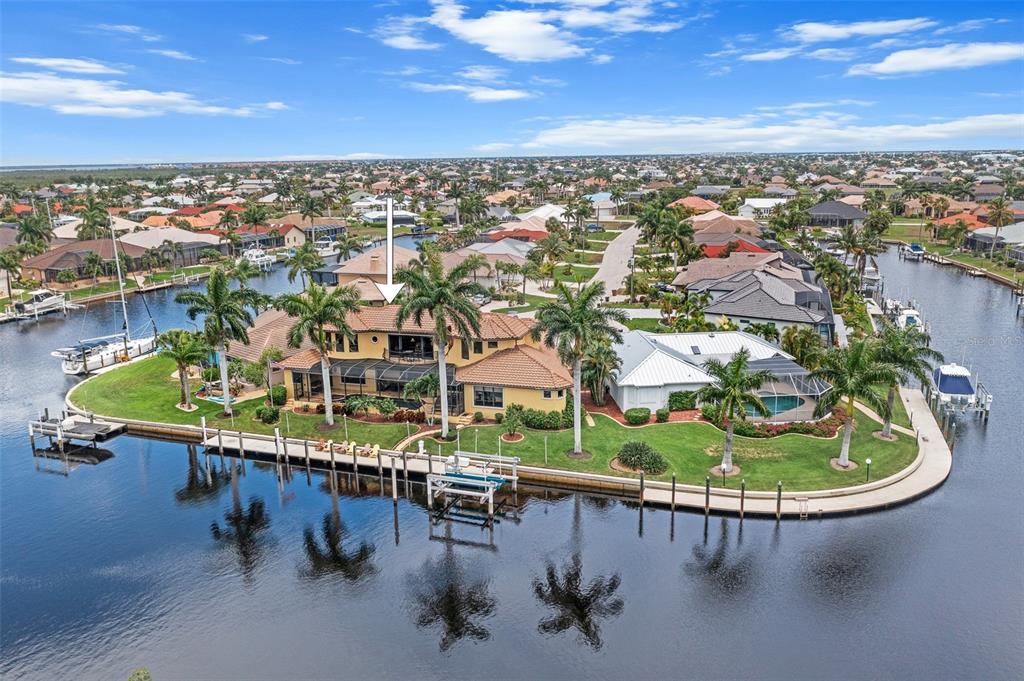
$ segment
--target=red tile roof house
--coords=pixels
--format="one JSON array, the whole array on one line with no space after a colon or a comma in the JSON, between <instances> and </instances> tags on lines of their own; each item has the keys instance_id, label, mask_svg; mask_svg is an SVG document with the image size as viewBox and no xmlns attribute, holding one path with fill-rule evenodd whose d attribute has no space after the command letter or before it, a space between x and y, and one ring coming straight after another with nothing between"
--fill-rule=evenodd
<instances>
[{"instance_id":1,"label":"red tile roof house","mask_svg":"<svg viewBox=\"0 0 1024 681\"><path fill-rule=\"evenodd\" d=\"M952 225L961 220L965 222L970 230L980 229L987 226L978 216L966 212L945 217L935 221L935 224L939 226L947 226Z\"/></svg>"},{"instance_id":2,"label":"red tile roof house","mask_svg":"<svg viewBox=\"0 0 1024 681\"><path fill-rule=\"evenodd\" d=\"M55 282L60 272L67 270L75 271L79 279L87 276L84 269L86 255L94 252L99 254L105 263L113 263L113 245L110 239L96 239L94 240L75 240L57 246L39 255L26 259L22 264L22 274L24 278L46 283ZM140 269L140 259L147 249L119 241L118 250L128 257L128 270Z\"/></svg>"}]
</instances>

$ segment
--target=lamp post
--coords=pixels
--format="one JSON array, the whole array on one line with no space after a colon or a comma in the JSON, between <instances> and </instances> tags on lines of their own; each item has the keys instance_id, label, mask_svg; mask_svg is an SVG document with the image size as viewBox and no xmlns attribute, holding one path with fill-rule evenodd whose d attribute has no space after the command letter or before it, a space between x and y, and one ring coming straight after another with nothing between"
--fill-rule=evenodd
<instances>
[{"instance_id":1,"label":"lamp post","mask_svg":"<svg viewBox=\"0 0 1024 681\"><path fill-rule=\"evenodd\" d=\"M866 481L867 483L870 479L870 472L871 460L872 459L868 458L865 460L866 468Z\"/></svg>"}]
</instances>

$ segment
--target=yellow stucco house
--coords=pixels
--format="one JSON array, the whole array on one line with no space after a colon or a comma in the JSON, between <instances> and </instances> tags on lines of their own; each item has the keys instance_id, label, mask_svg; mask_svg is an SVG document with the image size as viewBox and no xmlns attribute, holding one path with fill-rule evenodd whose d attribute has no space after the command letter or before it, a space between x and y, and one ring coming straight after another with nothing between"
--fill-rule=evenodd
<instances>
[{"instance_id":1,"label":"yellow stucco house","mask_svg":"<svg viewBox=\"0 0 1024 681\"><path fill-rule=\"evenodd\" d=\"M555 352L530 338L533 320L496 313L481 313L480 337L464 340L457 337L445 351L449 392L449 405L452 415L481 412L489 419L512 403L544 411L562 410L573 379ZM329 356L332 395L339 401L352 394L366 394L391 398L403 408L420 409L421 402L403 399L404 385L424 374L438 372L437 351L432 319L425 317L421 326L408 319L400 330L396 322L398 306L363 307L347 319L356 336L352 339L331 331ZM258 356L267 346L277 346L289 355L280 364L289 399L297 403L323 403L323 385L319 352L310 346L288 349L285 337L293 320L281 312L273 311L260 316L250 334L249 346L230 348L229 356Z\"/></svg>"}]
</instances>

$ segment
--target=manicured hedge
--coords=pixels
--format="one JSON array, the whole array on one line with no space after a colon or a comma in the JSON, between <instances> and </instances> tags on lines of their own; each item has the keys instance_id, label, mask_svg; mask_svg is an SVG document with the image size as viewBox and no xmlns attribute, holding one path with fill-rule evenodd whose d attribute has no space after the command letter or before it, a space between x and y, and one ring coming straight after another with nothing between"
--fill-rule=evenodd
<instances>
[{"instance_id":1,"label":"manicured hedge","mask_svg":"<svg viewBox=\"0 0 1024 681\"><path fill-rule=\"evenodd\" d=\"M667 470L668 465L664 457L651 447L648 443L640 441L628 441L623 444L618 454L618 461L625 466L652 474L660 474Z\"/></svg>"},{"instance_id":2,"label":"manicured hedge","mask_svg":"<svg viewBox=\"0 0 1024 681\"><path fill-rule=\"evenodd\" d=\"M656 421L659 423L664 423L668 422L670 414L670 410L667 408L661 408L656 411Z\"/></svg>"},{"instance_id":3,"label":"manicured hedge","mask_svg":"<svg viewBox=\"0 0 1024 681\"><path fill-rule=\"evenodd\" d=\"M642 425L648 423L650 419L651 410L647 408L632 408L624 411L624 416L627 423L631 425Z\"/></svg>"},{"instance_id":4,"label":"manicured hedge","mask_svg":"<svg viewBox=\"0 0 1024 681\"><path fill-rule=\"evenodd\" d=\"M668 408L672 411L681 411L692 410L696 408L697 396L696 392L690 391L677 391L669 393L669 401Z\"/></svg>"}]
</instances>

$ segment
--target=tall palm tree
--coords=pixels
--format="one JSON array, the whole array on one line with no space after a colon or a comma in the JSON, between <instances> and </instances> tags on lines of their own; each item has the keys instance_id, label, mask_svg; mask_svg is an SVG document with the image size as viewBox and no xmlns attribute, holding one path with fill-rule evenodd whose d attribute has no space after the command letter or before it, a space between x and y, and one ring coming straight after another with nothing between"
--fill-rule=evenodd
<instances>
[{"instance_id":1,"label":"tall palm tree","mask_svg":"<svg viewBox=\"0 0 1024 681\"><path fill-rule=\"evenodd\" d=\"M1013 221L1013 213L1010 206L1005 197L1000 196L988 204L988 220L989 224L995 227L992 243L990 249L990 259L994 257L994 252L999 235L1000 229Z\"/></svg>"},{"instance_id":2,"label":"tall palm tree","mask_svg":"<svg viewBox=\"0 0 1024 681\"><path fill-rule=\"evenodd\" d=\"M104 205L94 195L90 194L85 198L83 209L80 216L82 221L76 228L76 237L80 240L89 240L103 238L111 220Z\"/></svg>"},{"instance_id":3,"label":"tall palm tree","mask_svg":"<svg viewBox=\"0 0 1024 681\"><path fill-rule=\"evenodd\" d=\"M352 252L361 253L364 251L366 245L364 241L352 233L347 231L337 236L333 244L333 248L337 251L337 258L336 262L340 263L347 260Z\"/></svg>"},{"instance_id":4,"label":"tall palm tree","mask_svg":"<svg viewBox=\"0 0 1024 681\"><path fill-rule=\"evenodd\" d=\"M188 306L186 312L189 318L194 320L201 315L205 315L204 330L207 342L214 346L218 354L225 414L232 415L232 401L229 387L227 345L232 340L248 343L247 330L254 320L246 308L256 304L256 291L247 288L231 289L227 275L221 268L215 268L208 279L205 292L195 291L187 291L177 294L175 302Z\"/></svg>"},{"instance_id":5,"label":"tall palm tree","mask_svg":"<svg viewBox=\"0 0 1024 681\"><path fill-rule=\"evenodd\" d=\"M302 289L306 291L306 275L319 268L324 265L323 260L317 252L314 242L306 242L296 249L293 255L285 260L285 264L289 267L288 276L289 283L293 283L296 277L301 277Z\"/></svg>"},{"instance_id":6,"label":"tall palm tree","mask_svg":"<svg viewBox=\"0 0 1024 681\"><path fill-rule=\"evenodd\" d=\"M167 239L162 242L161 249L169 256L172 267L176 272L178 266L179 259L183 259L184 251L183 245L179 242Z\"/></svg>"},{"instance_id":7,"label":"tall palm tree","mask_svg":"<svg viewBox=\"0 0 1024 681\"><path fill-rule=\"evenodd\" d=\"M734 423L735 417L746 421L748 408L765 417L770 416L771 412L756 391L764 384L777 379L770 370L749 371L750 351L744 348L733 354L728 364L712 358L703 364L705 370L715 381L698 390L698 398L703 402L710 402L718 405L721 420L725 422L726 431L723 458L721 464L721 471L726 474L732 471L732 458Z\"/></svg>"},{"instance_id":8,"label":"tall palm tree","mask_svg":"<svg viewBox=\"0 0 1024 681\"><path fill-rule=\"evenodd\" d=\"M298 206L300 217L303 219L309 220L309 224L312 226L316 217L321 217L323 214L323 204L321 200L306 193L299 199Z\"/></svg>"},{"instance_id":9,"label":"tall palm tree","mask_svg":"<svg viewBox=\"0 0 1024 681\"><path fill-rule=\"evenodd\" d=\"M582 382L587 384L596 405L601 406L605 405L606 384L611 375L621 368L622 361L606 338L594 340L586 349L582 366Z\"/></svg>"},{"instance_id":10,"label":"tall palm tree","mask_svg":"<svg viewBox=\"0 0 1024 681\"><path fill-rule=\"evenodd\" d=\"M473 338L480 338L480 311L472 302L472 296L486 293L484 287L471 280L472 274L483 265L482 258L470 257L446 272L439 255L435 251L425 250L420 257L426 258L425 267L400 269L396 274L396 280L407 287L400 301L395 323L400 331L409 318L421 327L426 314L434 323L434 332L437 349L441 404L442 438L448 438L448 390L446 366L446 352L457 336L466 344Z\"/></svg>"},{"instance_id":11,"label":"tall palm tree","mask_svg":"<svg viewBox=\"0 0 1024 681\"><path fill-rule=\"evenodd\" d=\"M355 338L355 334L348 322L348 315L358 311L360 306L359 295L354 286L340 286L329 292L325 288L313 283L304 294L286 293L278 297L275 306L296 319L287 333L289 347L299 348L306 339L319 351L325 406L325 420L328 427L334 426L333 407L328 353L330 346L327 327L332 327L339 337Z\"/></svg>"},{"instance_id":12,"label":"tall palm tree","mask_svg":"<svg viewBox=\"0 0 1024 681\"><path fill-rule=\"evenodd\" d=\"M914 327L903 329L888 323L879 335L878 360L895 367L900 383L904 383L914 377L923 384L929 381L933 362L944 360L941 353L928 347L929 338L926 334ZM886 402L888 413L885 417L882 434L885 438L891 437L892 421L892 413L896 392L897 382L889 383Z\"/></svg>"},{"instance_id":13,"label":"tall palm tree","mask_svg":"<svg viewBox=\"0 0 1024 681\"><path fill-rule=\"evenodd\" d=\"M11 277L12 273L17 277L20 273L21 265L21 258L16 248L9 247L0 252L0 270L4 271L6 280L7 298L11 298L13 289Z\"/></svg>"},{"instance_id":14,"label":"tall palm tree","mask_svg":"<svg viewBox=\"0 0 1024 681\"><path fill-rule=\"evenodd\" d=\"M453 180L450 181L447 191L445 193L447 198L454 200L454 211L455 225L457 232L461 227L460 202L468 194L464 184L458 180Z\"/></svg>"},{"instance_id":15,"label":"tall palm tree","mask_svg":"<svg viewBox=\"0 0 1024 681\"><path fill-rule=\"evenodd\" d=\"M54 235L52 224L44 215L38 214L30 214L19 219L15 241L19 244L37 244L42 245L44 249L49 242L53 239Z\"/></svg>"},{"instance_id":16,"label":"tall palm tree","mask_svg":"<svg viewBox=\"0 0 1024 681\"><path fill-rule=\"evenodd\" d=\"M824 416L844 400L845 404L843 411L844 429L839 464L842 468L849 468L849 452L855 412L854 401L861 400L884 418L891 418L891 410L874 388L877 384L892 385L899 381L901 375L893 365L880 361L878 351L879 345L876 339L860 339L851 341L848 347L830 348L822 357L820 366L811 372L811 377L823 380L831 384L832 388L819 398L815 411L816 416Z\"/></svg>"},{"instance_id":17,"label":"tall palm tree","mask_svg":"<svg viewBox=\"0 0 1024 681\"><path fill-rule=\"evenodd\" d=\"M560 237L554 234L550 234L537 242L536 245L537 252L541 255L543 259L553 264L560 262L565 256L568 251L568 247Z\"/></svg>"},{"instance_id":18,"label":"tall palm tree","mask_svg":"<svg viewBox=\"0 0 1024 681\"><path fill-rule=\"evenodd\" d=\"M661 245L672 253L673 261L673 271L677 272L681 253L687 250L694 234L692 222L688 219L683 219L674 211L665 211L664 219L659 229L659 238Z\"/></svg>"},{"instance_id":19,"label":"tall palm tree","mask_svg":"<svg viewBox=\"0 0 1024 681\"><path fill-rule=\"evenodd\" d=\"M266 225L269 217L269 213L266 207L256 204L250 204L245 207L239 217L240 222L247 225L256 226Z\"/></svg>"},{"instance_id":20,"label":"tall palm tree","mask_svg":"<svg viewBox=\"0 0 1024 681\"><path fill-rule=\"evenodd\" d=\"M622 336L619 329L613 322L624 325L628 317L622 310L599 306L606 290L603 281L596 281L581 287L576 293L560 282L555 288L557 299L543 303L536 312L537 323L532 332L534 340L543 340L548 347L556 348L563 363L572 368L573 378L574 425L574 453L582 454L581 433L581 398L582 364L587 346L605 337L614 343L621 342Z\"/></svg>"},{"instance_id":21,"label":"tall palm tree","mask_svg":"<svg viewBox=\"0 0 1024 681\"><path fill-rule=\"evenodd\" d=\"M966 222L962 219L958 219L954 224L946 228L945 233L945 237L948 243L956 249L960 248L970 230Z\"/></svg>"},{"instance_id":22,"label":"tall palm tree","mask_svg":"<svg viewBox=\"0 0 1024 681\"><path fill-rule=\"evenodd\" d=\"M241 288L245 288L249 279L260 276L263 272L260 268L247 258L239 258L236 262L229 267L228 273L231 278L238 281Z\"/></svg>"},{"instance_id":23,"label":"tall palm tree","mask_svg":"<svg viewBox=\"0 0 1024 681\"><path fill-rule=\"evenodd\" d=\"M179 378L180 390L180 399L179 406L191 411L191 400L189 386L189 370L191 366L200 363L208 356L210 348L205 339L199 334L180 329L172 329L160 334L157 338L157 343L161 350L162 355L167 356L175 362Z\"/></svg>"},{"instance_id":24,"label":"tall palm tree","mask_svg":"<svg viewBox=\"0 0 1024 681\"><path fill-rule=\"evenodd\" d=\"M809 369L815 367L820 360L820 356L823 350L823 343L821 335L811 328L792 325L784 328L781 337L781 347L783 351L791 355L798 364Z\"/></svg>"}]
</instances>

